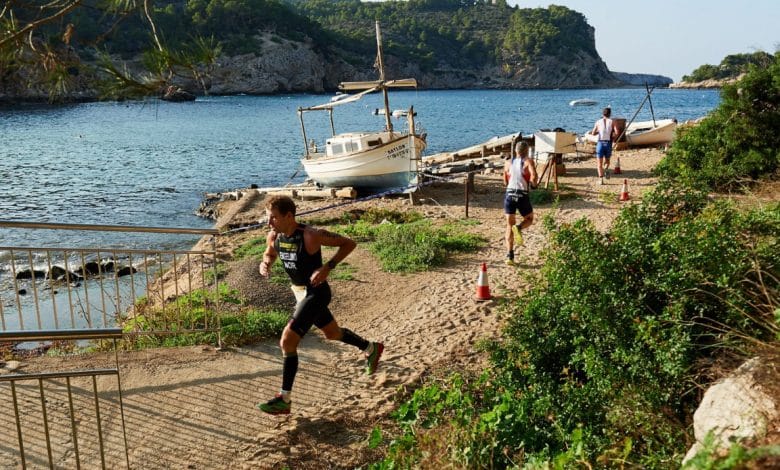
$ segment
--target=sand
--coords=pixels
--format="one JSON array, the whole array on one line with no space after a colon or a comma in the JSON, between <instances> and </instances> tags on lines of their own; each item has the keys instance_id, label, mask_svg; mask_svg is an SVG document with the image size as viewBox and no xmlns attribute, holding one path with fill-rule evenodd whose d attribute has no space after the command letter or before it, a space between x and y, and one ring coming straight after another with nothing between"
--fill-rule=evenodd
<instances>
[{"instance_id":1,"label":"sand","mask_svg":"<svg viewBox=\"0 0 780 470\"><path fill-rule=\"evenodd\" d=\"M452 256L443 267L424 273L402 275L383 272L364 244L345 260L355 268L354 281L331 281L334 297L331 308L340 324L372 340L383 341L386 348L376 375L365 376L363 354L351 347L326 340L317 330L306 336L299 349L301 364L294 389L292 414L285 417L266 416L254 407L273 396L281 384L281 359L276 338L248 346L220 351L211 346L120 352L119 359L129 461L132 468L353 468L381 457L381 450L369 450L365 442L373 426L393 427L388 415L408 393L429 376L464 369L480 369L486 357L474 351L473 344L484 338L499 338L506 311L503 302L528 288L525 274L539 269L546 236L539 220L553 209L551 204L534 207L538 222L527 230L524 245L517 250L518 267L504 265L502 198L503 187L499 173L476 176L476 189L470 202L469 218L479 223L465 227L489 240L478 253ZM566 158L566 174L559 179L566 192L577 196L563 200L553 217L562 222L587 217L601 230L607 230L622 206L641 200L642 193L657 182L650 171L664 154L655 148L619 151L623 173L598 186L593 159ZM317 218L371 206L400 210L415 210L440 223L464 218L464 186L462 180L425 187L414 207L406 197L379 199L317 213ZM102 377L98 380L108 468L120 468L126 465L115 377ZM272 289L255 272L255 264L233 262L227 280L245 294L247 304L258 305L269 302L291 309L292 293ZM59 382L50 382L55 391L47 392L47 408L56 433L51 439L55 464L75 468L66 412L67 399ZM23 361L22 372L112 366L114 354L93 354L66 358L36 358ZM18 443L12 412L5 412L0 427L0 468L19 466ZM262 217L262 197L228 207L219 223L251 223ZM90 433L90 419L82 419L79 442L81 463L85 469L100 465L97 441ZM25 448L28 467L46 467L45 436L31 432L24 438L38 443ZM20 388L23 415L30 423L40 419L40 403L32 398L37 391L36 383ZM220 238L218 248L224 257L247 239L266 235L266 228L260 228ZM479 269L486 262L492 300L483 303L474 300ZM80 378L73 381L77 396L76 409L90 411L91 382ZM624 177L629 182L630 202L618 202ZM303 201L299 211L327 205L328 201ZM11 404L9 386L0 386L0 401Z\"/></svg>"}]
</instances>

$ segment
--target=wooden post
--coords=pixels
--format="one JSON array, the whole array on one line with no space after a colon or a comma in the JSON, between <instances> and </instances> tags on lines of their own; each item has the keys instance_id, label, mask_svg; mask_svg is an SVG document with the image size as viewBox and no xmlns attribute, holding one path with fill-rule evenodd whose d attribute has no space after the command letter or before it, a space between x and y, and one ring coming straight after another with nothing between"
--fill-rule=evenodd
<instances>
[{"instance_id":1,"label":"wooden post","mask_svg":"<svg viewBox=\"0 0 780 470\"><path fill-rule=\"evenodd\" d=\"M553 165L552 169L554 177L554 191L556 192L559 190L558 185L558 169L557 158L558 154L555 154L553 160Z\"/></svg>"},{"instance_id":2,"label":"wooden post","mask_svg":"<svg viewBox=\"0 0 780 470\"><path fill-rule=\"evenodd\" d=\"M469 173L466 179L465 184L465 217L468 218L469 216L469 206L470 192L470 188L473 184L473 173Z\"/></svg>"}]
</instances>

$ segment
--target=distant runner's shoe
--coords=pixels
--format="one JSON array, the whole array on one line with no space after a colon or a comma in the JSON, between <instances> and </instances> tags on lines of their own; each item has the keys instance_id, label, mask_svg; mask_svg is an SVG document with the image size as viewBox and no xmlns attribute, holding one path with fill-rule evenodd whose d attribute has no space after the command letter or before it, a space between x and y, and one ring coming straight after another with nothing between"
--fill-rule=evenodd
<instances>
[{"instance_id":1,"label":"distant runner's shoe","mask_svg":"<svg viewBox=\"0 0 780 470\"><path fill-rule=\"evenodd\" d=\"M602 176L599 181L599 185L604 185L605 183L604 184L604 179Z\"/></svg>"},{"instance_id":2,"label":"distant runner's shoe","mask_svg":"<svg viewBox=\"0 0 780 470\"><path fill-rule=\"evenodd\" d=\"M512 231L514 235L514 241L515 245L521 246L524 245L524 241L523 236L521 230L518 225L513 225L512 227Z\"/></svg>"},{"instance_id":3,"label":"distant runner's shoe","mask_svg":"<svg viewBox=\"0 0 780 470\"><path fill-rule=\"evenodd\" d=\"M380 358L384 349L383 343L373 342L373 350L371 354L367 355L366 360L367 360L366 371L367 375L372 375L376 371L378 364Z\"/></svg>"},{"instance_id":4,"label":"distant runner's shoe","mask_svg":"<svg viewBox=\"0 0 780 470\"><path fill-rule=\"evenodd\" d=\"M607 168L605 168L604 171L604 177L607 179L611 178L610 177L609 169Z\"/></svg>"},{"instance_id":5,"label":"distant runner's shoe","mask_svg":"<svg viewBox=\"0 0 780 470\"><path fill-rule=\"evenodd\" d=\"M275 397L268 401L268 402L256 405L258 409L266 413L273 415L289 414L291 407L291 401L287 402L283 399L281 394L277 394Z\"/></svg>"},{"instance_id":6,"label":"distant runner's shoe","mask_svg":"<svg viewBox=\"0 0 780 470\"><path fill-rule=\"evenodd\" d=\"M516 264L513 258L511 258L507 257L505 260L505 264L508 266L515 266Z\"/></svg>"}]
</instances>

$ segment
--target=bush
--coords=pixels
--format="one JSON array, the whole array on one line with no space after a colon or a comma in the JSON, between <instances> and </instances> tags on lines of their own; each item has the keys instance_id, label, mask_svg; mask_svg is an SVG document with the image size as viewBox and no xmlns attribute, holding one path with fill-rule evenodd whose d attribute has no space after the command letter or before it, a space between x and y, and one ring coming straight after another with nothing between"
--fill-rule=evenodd
<instances>
[{"instance_id":1,"label":"bush","mask_svg":"<svg viewBox=\"0 0 780 470\"><path fill-rule=\"evenodd\" d=\"M687 183L721 191L737 189L747 181L774 175L780 166L780 51L770 66L763 68L753 66L745 77L734 84L722 87L722 104L697 126L681 130L663 161L656 167L660 176L682 180Z\"/></svg>"},{"instance_id":2,"label":"bush","mask_svg":"<svg viewBox=\"0 0 780 470\"><path fill-rule=\"evenodd\" d=\"M405 445L392 447L389 457L406 465L444 451L450 460L469 468L548 465L561 468L593 462L604 468L629 462L646 468L676 468L686 448L686 425L698 401L688 391L701 381L699 367L724 348L739 352L747 338L774 342L778 330L773 308L752 311L755 296L750 292L759 272L773 273L763 278L765 292L777 293L780 261L780 203L740 212L730 203L709 200L705 192L672 184L661 184L638 204L625 208L608 234L599 233L587 219L557 226L549 216L544 222L551 235L543 267L529 292L507 306L511 314L502 340L491 344L492 367L479 382L452 384L442 390L424 390L398 409L401 424L414 418L417 427L400 440ZM432 426L438 447L431 449L423 428ZM440 397L462 396L458 404Z\"/></svg>"}]
</instances>

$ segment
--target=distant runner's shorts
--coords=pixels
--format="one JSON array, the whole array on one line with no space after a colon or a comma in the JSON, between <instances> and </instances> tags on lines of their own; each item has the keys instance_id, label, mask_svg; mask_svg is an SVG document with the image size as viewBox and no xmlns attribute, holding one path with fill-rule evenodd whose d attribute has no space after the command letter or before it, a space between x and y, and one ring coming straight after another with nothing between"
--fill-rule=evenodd
<instances>
[{"instance_id":1,"label":"distant runner's shorts","mask_svg":"<svg viewBox=\"0 0 780 470\"><path fill-rule=\"evenodd\" d=\"M597 142L596 153L596 158L610 158L612 153L612 142L608 140L600 140Z\"/></svg>"},{"instance_id":2,"label":"distant runner's shorts","mask_svg":"<svg viewBox=\"0 0 780 470\"><path fill-rule=\"evenodd\" d=\"M313 325L321 329L335 319L328 307L331 300L331 291L328 283L324 283L317 287L307 286L293 286L293 291L296 295L297 302L295 311L292 318L289 323L290 328L301 337L305 335ZM299 295L303 293L301 288L305 288L305 295Z\"/></svg>"},{"instance_id":3,"label":"distant runner's shorts","mask_svg":"<svg viewBox=\"0 0 780 470\"><path fill-rule=\"evenodd\" d=\"M519 211L521 216L525 217L533 212L530 200L529 193L525 191L517 191L509 190L506 194L504 202L504 212L508 215L512 215Z\"/></svg>"}]
</instances>

